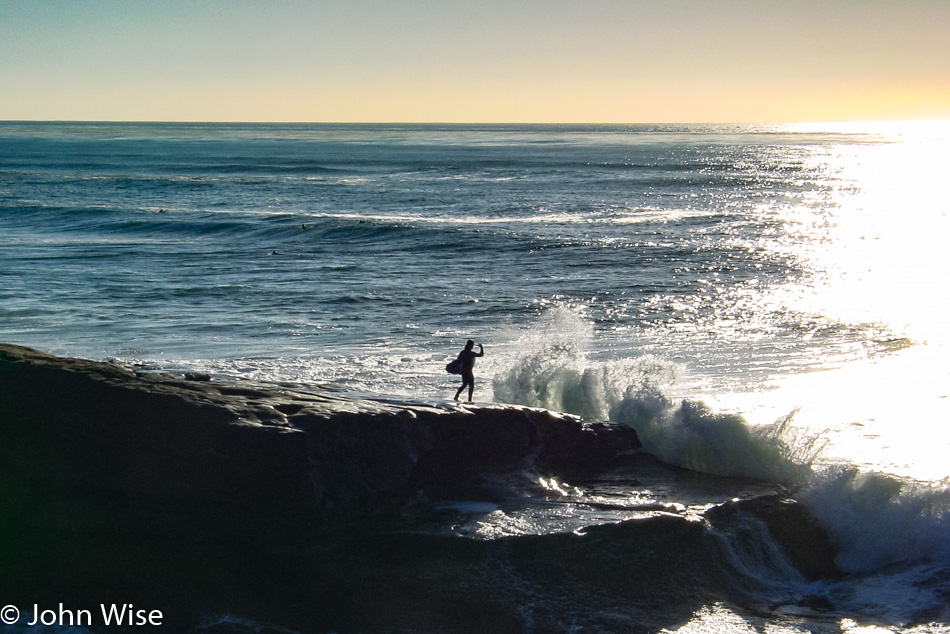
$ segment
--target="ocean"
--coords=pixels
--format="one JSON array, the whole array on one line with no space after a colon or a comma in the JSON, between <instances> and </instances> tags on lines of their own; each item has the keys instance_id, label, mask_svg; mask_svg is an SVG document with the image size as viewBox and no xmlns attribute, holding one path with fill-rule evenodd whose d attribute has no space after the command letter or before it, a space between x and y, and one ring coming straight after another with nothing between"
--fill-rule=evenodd
<instances>
[{"instance_id":1,"label":"ocean","mask_svg":"<svg viewBox=\"0 0 950 634\"><path fill-rule=\"evenodd\" d=\"M950 632L950 332L945 312L950 233L946 188L950 126L930 123L739 125L422 125L1 122L0 141L0 340L60 355L121 362L149 372L195 372L222 378L326 387L340 393L439 404L452 398L460 382L444 369L470 338L485 348L475 367L475 402L536 406L636 427L647 453L719 486L723 478L791 491L830 533L844 579L812 581L739 553L735 568L756 584L757 605L699 601L689 617L653 630L686 634L720 632ZM568 533L621 523L640 512L619 504L593 509L594 490L544 482L563 499L517 516L494 504L452 501L462 518L444 530L468 544ZM637 503L707 509L718 501L691 490L637 490ZM821 597L820 610L791 597Z\"/></svg>"}]
</instances>

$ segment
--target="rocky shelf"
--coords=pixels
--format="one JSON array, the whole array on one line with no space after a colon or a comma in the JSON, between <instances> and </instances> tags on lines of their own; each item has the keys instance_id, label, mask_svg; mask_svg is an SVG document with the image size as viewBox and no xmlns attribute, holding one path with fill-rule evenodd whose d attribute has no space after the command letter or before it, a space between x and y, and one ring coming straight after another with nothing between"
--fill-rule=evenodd
<instances>
[{"instance_id":1,"label":"rocky shelf","mask_svg":"<svg viewBox=\"0 0 950 634\"><path fill-rule=\"evenodd\" d=\"M43 487L94 490L122 496L182 502L245 505L277 511L324 514L374 496L425 486L462 493L484 474L518 467L528 462L539 468L567 473L604 467L641 446L635 430L624 426L584 422L575 417L539 409L502 405L469 406L450 402L429 404L346 397L326 391L277 386L189 379L133 370L116 364L57 357L14 345L0 345L0 434L3 471L7 480L30 482Z\"/></svg>"},{"instance_id":2,"label":"rocky shelf","mask_svg":"<svg viewBox=\"0 0 950 634\"><path fill-rule=\"evenodd\" d=\"M529 407L356 398L314 388L174 376L107 363L57 357L15 345L0 345L0 562L0 596L12 605L94 605L119 601L162 609L173 631L244 632L219 615L232 613L305 631L525 631L525 605L538 631L560 631L568 589L577 622L589 624L591 631L654 631L683 622L704 604L743 600L736 592L749 581L733 568L723 536L778 543L794 567L809 579L838 577L832 545L803 505L767 489L740 500L729 495L696 517L656 510L633 517L618 509L610 521L573 531L482 540L418 528L417 522L440 510L439 500L494 500L493 478L553 475L594 482L602 477L629 491L665 482L674 489L746 489L741 481L717 479L663 464L643 452L635 430ZM514 585L500 582L499 571L515 579Z\"/></svg>"}]
</instances>

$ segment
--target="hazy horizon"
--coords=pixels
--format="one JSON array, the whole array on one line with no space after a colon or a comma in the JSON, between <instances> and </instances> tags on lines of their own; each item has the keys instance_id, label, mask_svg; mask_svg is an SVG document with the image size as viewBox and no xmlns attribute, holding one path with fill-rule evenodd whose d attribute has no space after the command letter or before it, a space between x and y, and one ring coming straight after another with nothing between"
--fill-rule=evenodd
<instances>
[{"instance_id":1,"label":"hazy horizon","mask_svg":"<svg viewBox=\"0 0 950 634\"><path fill-rule=\"evenodd\" d=\"M491 0L473 5L456 0L369 0L349 3L297 0L226 2L80 0L64 3L0 0L0 120L36 121L390 123L762 123L933 120L950 120L950 3L933 0L905 3L883 0L858 5L842 0L779 2L771 0L718 0L713 2L592 0L581 5L560 0L527 0L518 4Z\"/></svg>"},{"instance_id":2,"label":"hazy horizon","mask_svg":"<svg viewBox=\"0 0 950 634\"><path fill-rule=\"evenodd\" d=\"M449 126L472 127L478 126L495 127L513 126L538 127L571 127L656 126L739 126L748 127L799 126L846 127L857 131L865 127L886 126L944 126L950 124L950 116L944 119L899 119L859 120L761 121L610 121L598 122L574 121L364 121L240 120L175 120L171 119L155 120L133 119L0 119L1 124L80 124L207 125L277 125L350 126Z\"/></svg>"}]
</instances>

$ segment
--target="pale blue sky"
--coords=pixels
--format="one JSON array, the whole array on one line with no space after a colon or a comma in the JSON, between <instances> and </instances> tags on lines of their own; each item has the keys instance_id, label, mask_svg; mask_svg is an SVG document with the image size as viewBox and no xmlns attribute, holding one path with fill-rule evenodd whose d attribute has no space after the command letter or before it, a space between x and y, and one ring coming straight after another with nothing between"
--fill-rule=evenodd
<instances>
[{"instance_id":1,"label":"pale blue sky","mask_svg":"<svg viewBox=\"0 0 950 634\"><path fill-rule=\"evenodd\" d=\"M589 0L573 2L530 0L389 0L336 2L293 0L0 0L0 119L369 121L754 122L928 118L950 118L950 0L661 0Z\"/></svg>"}]
</instances>

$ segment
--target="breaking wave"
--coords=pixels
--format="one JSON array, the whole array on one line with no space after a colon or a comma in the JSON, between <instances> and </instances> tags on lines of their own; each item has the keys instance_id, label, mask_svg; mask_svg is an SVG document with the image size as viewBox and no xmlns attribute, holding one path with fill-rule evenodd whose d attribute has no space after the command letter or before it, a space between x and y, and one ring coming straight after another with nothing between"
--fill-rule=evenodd
<instances>
[{"instance_id":1,"label":"breaking wave","mask_svg":"<svg viewBox=\"0 0 950 634\"><path fill-rule=\"evenodd\" d=\"M913 618L907 610L927 610L943 604L950 591L950 481L921 482L877 472L868 472L851 463L820 461L825 438L794 426L795 410L767 425L752 425L739 415L715 412L703 402L667 396L684 369L657 357L596 361L585 352L592 331L581 316L561 308L543 316L540 325L520 339L515 359L503 370L496 373L493 386L497 400L570 412L588 418L625 424L635 427L646 451L668 463L704 473L757 479L782 485L807 506L828 532L837 553L835 562L850 578L818 590L839 606L847 605L889 619ZM894 605L904 606L905 612L894 614Z\"/></svg>"},{"instance_id":2,"label":"breaking wave","mask_svg":"<svg viewBox=\"0 0 950 634\"><path fill-rule=\"evenodd\" d=\"M567 309L555 309L542 318L542 324L521 340L519 357L505 370L496 374L493 383L495 398L500 401L547 408L572 413L589 419L615 422L635 427L646 450L666 462L701 472L717 475L755 478L790 484L797 483L810 472L812 464L823 446L820 438L801 432L792 425L793 411L770 425L752 426L740 416L715 412L701 401L687 399L675 400L666 394L682 373L682 367L653 356L596 361L589 358L585 350L592 331L581 317Z\"/></svg>"}]
</instances>

